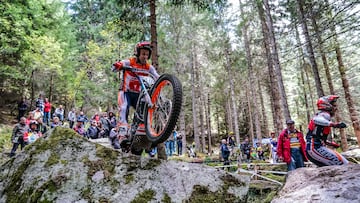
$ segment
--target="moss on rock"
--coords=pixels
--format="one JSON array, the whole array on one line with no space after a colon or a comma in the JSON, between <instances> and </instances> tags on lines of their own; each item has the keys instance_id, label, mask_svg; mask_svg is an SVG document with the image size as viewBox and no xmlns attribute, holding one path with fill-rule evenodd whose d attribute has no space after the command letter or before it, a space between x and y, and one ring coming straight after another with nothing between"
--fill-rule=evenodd
<instances>
[{"instance_id":1,"label":"moss on rock","mask_svg":"<svg viewBox=\"0 0 360 203\"><path fill-rule=\"evenodd\" d=\"M200 185L196 185L193 187L193 191L191 195L187 201L185 202L194 203L212 202L216 202L220 200L222 201L220 202L243 202L237 198L234 194L229 193L223 188L222 190L213 192L209 190L209 188L205 186Z\"/></svg>"},{"instance_id":2,"label":"moss on rock","mask_svg":"<svg viewBox=\"0 0 360 203\"><path fill-rule=\"evenodd\" d=\"M149 161L145 166L141 167L141 169L146 170L150 170L160 165L161 164L161 160L159 159L150 159Z\"/></svg>"},{"instance_id":3,"label":"moss on rock","mask_svg":"<svg viewBox=\"0 0 360 203\"><path fill-rule=\"evenodd\" d=\"M220 177L220 178L224 183L227 186L246 186L246 183L241 181L233 176L234 175L226 174Z\"/></svg>"},{"instance_id":4,"label":"moss on rock","mask_svg":"<svg viewBox=\"0 0 360 203\"><path fill-rule=\"evenodd\" d=\"M26 198L23 196L18 194L21 192L17 191L21 188L22 182L22 176L23 174L26 170L29 165L32 161L32 157L30 156L29 158L25 159L22 163L13 174L10 178L9 183L4 190L4 192L3 192L8 198L8 202L25 202Z\"/></svg>"},{"instance_id":5,"label":"moss on rock","mask_svg":"<svg viewBox=\"0 0 360 203\"><path fill-rule=\"evenodd\" d=\"M86 200L91 201L92 199L91 188L87 187L85 188L81 191L80 196Z\"/></svg>"},{"instance_id":6,"label":"moss on rock","mask_svg":"<svg viewBox=\"0 0 360 203\"><path fill-rule=\"evenodd\" d=\"M156 193L154 190L146 189L148 190L145 190L137 195L131 202L132 203L143 203L148 202L155 199L154 198L154 197Z\"/></svg>"},{"instance_id":7,"label":"moss on rock","mask_svg":"<svg viewBox=\"0 0 360 203\"><path fill-rule=\"evenodd\" d=\"M50 156L45 164L46 169L47 168L58 163L60 159L59 155L58 154L53 152Z\"/></svg>"},{"instance_id":8,"label":"moss on rock","mask_svg":"<svg viewBox=\"0 0 360 203\"><path fill-rule=\"evenodd\" d=\"M128 184L134 180L134 174L131 173L129 174L124 175L125 183L126 184Z\"/></svg>"},{"instance_id":9,"label":"moss on rock","mask_svg":"<svg viewBox=\"0 0 360 203\"><path fill-rule=\"evenodd\" d=\"M164 196L161 202L164 203L171 203L171 197L166 193L164 193Z\"/></svg>"}]
</instances>

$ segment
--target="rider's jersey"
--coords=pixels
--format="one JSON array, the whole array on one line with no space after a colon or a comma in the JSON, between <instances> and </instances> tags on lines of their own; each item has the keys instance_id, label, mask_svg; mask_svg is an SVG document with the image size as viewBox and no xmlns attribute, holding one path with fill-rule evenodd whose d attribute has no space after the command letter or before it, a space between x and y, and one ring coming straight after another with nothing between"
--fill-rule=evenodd
<instances>
[{"instance_id":1,"label":"rider's jersey","mask_svg":"<svg viewBox=\"0 0 360 203\"><path fill-rule=\"evenodd\" d=\"M136 73L141 77L142 76L149 76L151 75L158 79L159 76L155 68L155 67L148 63L144 64L137 63L137 59L138 58L134 57L127 60L122 60L121 63L125 66L130 66L134 68L136 70L140 72ZM123 81L121 89L125 92L132 92L139 93L141 89L140 84L140 83L133 73L129 71L123 71Z\"/></svg>"},{"instance_id":2,"label":"rider's jersey","mask_svg":"<svg viewBox=\"0 0 360 203\"><path fill-rule=\"evenodd\" d=\"M330 149L325 146L327 141L326 140L331 131L332 122L331 121L331 117L330 113L324 111L320 111L322 112L317 113L310 122L308 128L308 132L306 138L307 142L306 153L309 160L318 166L341 165L349 163L342 155L335 151Z\"/></svg>"},{"instance_id":3,"label":"rider's jersey","mask_svg":"<svg viewBox=\"0 0 360 203\"><path fill-rule=\"evenodd\" d=\"M329 135L331 131L331 127L330 126L332 122L331 121L331 116L328 112L322 111L318 113L317 113L310 122L308 126L307 140L308 142L311 141L311 138L314 138L314 142L317 144L319 144L322 142L321 141L325 140L328 135Z\"/></svg>"}]
</instances>

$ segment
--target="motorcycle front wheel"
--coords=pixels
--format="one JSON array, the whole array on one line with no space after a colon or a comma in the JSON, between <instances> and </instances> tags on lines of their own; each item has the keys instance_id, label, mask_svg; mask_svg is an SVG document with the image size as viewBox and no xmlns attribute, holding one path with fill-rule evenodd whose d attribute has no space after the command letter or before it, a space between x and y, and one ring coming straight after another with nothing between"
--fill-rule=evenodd
<instances>
[{"instance_id":1,"label":"motorcycle front wheel","mask_svg":"<svg viewBox=\"0 0 360 203\"><path fill-rule=\"evenodd\" d=\"M151 141L154 145L166 141L173 131L176 125L178 118L180 114L182 103L182 87L181 83L178 78L172 75L168 74L162 74L152 87L150 91L151 102L154 104L152 107L146 107L144 119L145 121L146 135L149 141Z\"/></svg>"}]
</instances>

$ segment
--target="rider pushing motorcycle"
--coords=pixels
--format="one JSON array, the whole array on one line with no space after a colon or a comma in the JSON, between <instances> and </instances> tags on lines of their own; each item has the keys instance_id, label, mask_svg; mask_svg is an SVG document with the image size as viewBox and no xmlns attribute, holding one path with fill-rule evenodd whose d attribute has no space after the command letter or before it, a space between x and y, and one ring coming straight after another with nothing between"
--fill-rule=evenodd
<instances>
[{"instance_id":1,"label":"rider pushing motorcycle","mask_svg":"<svg viewBox=\"0 0 360 203\"><path fill-rule=\"evenodd\" d=\"M156 79L160 77L156 70L156 68L146 61L150 59L152 50L151 46L149 42L140 42L135 45L134 54L136 56L125 60L114 62L112 69L113 72L123 71L122 77L122 81L120 89L118 96L119 118L120 125L119 134L123 136L127 136L127 131L129 127L128 123L128 119L129 109L131 105L135 109L138 100L141 89L140 84L138 80L135 75L131 71L122 69L125 66L131 66L135 72L139 70L138 76L148 76L152 75ZM139 129L144 129L144 126L139 126Z\"/></svg>"}]
</instances>

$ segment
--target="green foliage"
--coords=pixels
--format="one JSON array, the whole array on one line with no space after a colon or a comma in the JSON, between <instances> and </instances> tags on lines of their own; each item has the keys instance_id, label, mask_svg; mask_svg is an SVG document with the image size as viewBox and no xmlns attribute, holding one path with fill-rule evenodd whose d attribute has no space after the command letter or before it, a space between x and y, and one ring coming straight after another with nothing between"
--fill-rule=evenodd
<instances>
[{"instance_id":1,"label":"green foliage","mask_svg":"<svg viewBox=\"0 0 360 203\"><path fill-rule=\"evenodd\" d=\"M11 127L6 125L0 124L0 150L3 151L6 149L7 150L11 148L12 144L10 141L11 141L12 129Z\"/></svg>"}]
</instances>

